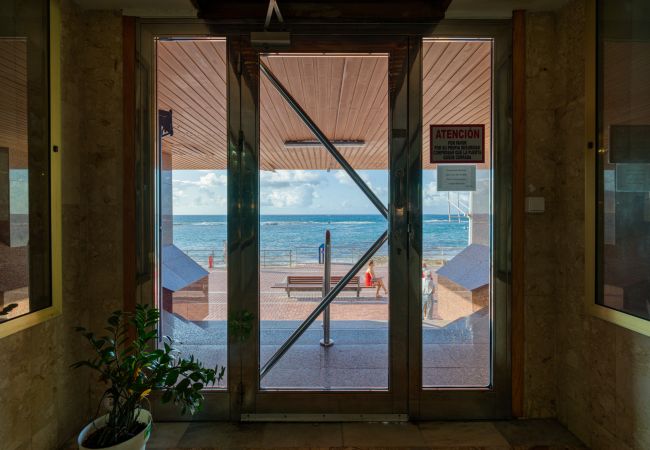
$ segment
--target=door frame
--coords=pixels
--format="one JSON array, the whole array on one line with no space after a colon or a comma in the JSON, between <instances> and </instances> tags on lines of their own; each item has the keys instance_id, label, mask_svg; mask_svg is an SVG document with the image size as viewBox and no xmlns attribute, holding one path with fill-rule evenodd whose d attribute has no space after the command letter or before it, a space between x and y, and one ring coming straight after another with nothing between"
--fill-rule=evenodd
<instances>
[{"instance_id":1,"label":"door frame","mask_svg":"<svg viewBox=\"0 0 650 450\"><path fill-rule=\"evenodd\" d=\"M240 420L243 414L259 414L242 418L250 420L283 419L266 415L279 404L286 414L303 414L303 420L376 420L382 417L396 420L437 418L454 419L510 417L510 362L511 216L510 187L512 183L511 169L510 96L511 52L510 21L444 20L429 35L415 34L407 26L346 27L346 34L364 39L369 34L387 40L407 39L408 70L398 94L401 111L391 129L396 131L394 147L401 149L391 153L389 216L390 220L390 286L398 286L401 279L408 287L408 307L395 312L399 302L391 301L389 354L392 358L389 380L400 379L389 391L311 392L258 392L252 374L258 373L258 332L254 331L255 360L245 356L244 345L252 345L228 334L228 389L206 391L204 409L191 420ZM494 129L494 177L505 181L499 190L494 184L494 241L502 244L500 248L493 247L495 258L493 281L495 318L493 356L495 365L492 389L449 389L421 390L420 261L421 219L415 219L421 211L421 139L422 114L421 43L423 37L480 38L494 39L493 71ZM135 165L136 193L133 232L136 266L136 302L155 303L160 252L156 219L159 164L154 136L157 128L155 96L151 94L156 85L154 39L160 37L226 37L228 44L228 248L229 267L255 267L254 271L228 270L228 318L257 304L258 263L257 224L259 126L256 108L258 79L246 75L248 29L240 24L215 26L195 19L137 19L136 25L135 124ZM297 26L295 35L341 34L340 27ZM157 420L186 420L172 408L153 400ZM307 413L316 404L317 416ZM399 208L407 208L408 214L397 214ZM373 411L382 416L369 415L363 411ZM255 208L240 208L247 204L254 204Z\"/></svg>"},{"instance_id":2,"label":"door frame","mask_svg":"<svg viewBox=\"0 0 650 450\"><path fill-rule=\"evenodd\" d=\"M420 287L422 254L422 89L422 59L418 57L419 87L411 90L411 106L419 111L419 122L410 130L412 146L409 161L409 209L413 218L409 243L409 253L414 256L409 260L409 303L410 307L409 352L409 362L415 369L409 371L409 416L421 420L451 419L455 420L508 418L512 416L511 403L511 385L510 332L512 273L511 257L512 253L512 118L511 101L512 45L510 20L487 21L483 20L443 20L434 31L422 38L453 39L476 39L492 41L492 183L491 294L491 385L487 388L422 388L422 340Z\"/></svg>"},{"instance_id":3,"label":"door frame","mask_svg":"<svg viewBox=\"0 0 650 450\"><path fill-rule=\"evenodd\" d=\"M242 352L244 400L242 404L242 420L353 420L407 420L408 401L406 346L408 312L396 301L389 301L389 390L362 391L272 390L259 388L259 321L256 317L251 340L247 351ZM409 118L400 111L407 111L407 92L410 69L410 38L406 36L369 36L322 35L310 34L292 34L292 47L278 50L282 53L334 52L339 53L387 53L389 57L388 81L389 89L389 180L391 186L401 186L390 190L389 218L389 287L407 284L406 219L404 209L406 202L407 123ZM242 185L259 187L259 67L259 53L267 53L251 48L243 38L239 42L244 60L243 66L251 68L242 70L242 100L241 107L243 128L242 157L247 166L240 174ZM256 206L241 211L240 224L245 224L246 233L242 240L250 243L242 252L242 267L253 268L243 281L238 297L243 301L245 310L259 312L259 288L259 223L259 191L242 191L241 203Z\"/></svg>"}]
</instances>

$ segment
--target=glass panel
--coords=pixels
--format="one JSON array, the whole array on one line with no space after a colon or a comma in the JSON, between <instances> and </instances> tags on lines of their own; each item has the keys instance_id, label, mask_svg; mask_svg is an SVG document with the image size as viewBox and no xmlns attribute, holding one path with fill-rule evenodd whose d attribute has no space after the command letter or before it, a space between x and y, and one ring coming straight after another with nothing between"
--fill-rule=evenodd
<instances>
[{"instance_id":1,"label":"glass panel","mask_svg":"<svg viewBox=\"0 0 650 450\"><path fill-rule=\"evenodd\" d=\"M490 385L491 273L491 193L492 187L491 150L491 127L492 41L424 40L423 45L423 204L421 297L422 301L422 387L484 387ZM475 160L484 145L484 163L466 163ZM446 165L431 161L448 161Z\"/></svg>"},{"instance_id":2,"label":"glass panel","mask_svg":"<svg viewBox=\"0 0 650 450\"><path fill-rule=\"evenodd\" d=\"M0 322L51 306L50 244L49 134L48 19L47 0L11 1L3 2L0 18L0 75L3 93L0 97Z\"/></svg>"},{"instance_id":3,"label":"glass panel","mask_svg":"<svg viewBox=\"0 0 650 450\"><path fill-rule=\"evenodd\" d=\"M322 287L325 268L323 251L326 231L331 233L332 287L387 229L387 222L343 168L321 144L263 74L261 73L260 101L260 366L264 367L280 347L323 299ZM275 75L383 203L388 204L388 57L384 55L285 55L266 55L260 59ZM264 389L386 389L388 385L388 252L385 244L373 257L373 267L366 280L367 267L363 267L330 305L330 334L333 346L320 345L325 333L322 314L259 382Z\"/></svg>"},{"instance_id":4,"label":"glass panel","mask_svg":"<svg viewBox=\"0 0 650 450\"><path fill-rule=\"evenodd\" d=\"M226 40L222 39L185 39L181 40L162 40L157 43L157 104L160 135L160 162L161 170L159 199L161 211L161 284L162 334L172 337L184 356L194 355L208 366L225 366L227 357L227 198Z\"/></svg>"},{"instance_id":5,"label":"glass panel","mask_svg":"<svg viewBox=\"0 0 650 450\"><path fill-rule=\"evenodd\" d=\"M647 293L650 289L650 184L650 74L650 5L644 0L611 1L602 0L600 4L598 34L598 101L599 147L601 156L598 160L598 294L597 303L641 318L650 319L650 298Z\"/></svg>"}]
</instances>

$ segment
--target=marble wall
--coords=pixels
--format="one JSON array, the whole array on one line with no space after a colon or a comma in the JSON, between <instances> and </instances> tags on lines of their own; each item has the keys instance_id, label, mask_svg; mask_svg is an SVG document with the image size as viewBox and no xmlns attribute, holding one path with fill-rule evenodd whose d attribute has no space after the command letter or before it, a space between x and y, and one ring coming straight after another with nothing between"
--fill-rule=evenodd
<instances>
[{"instance_id":1,"label":"marble wall","mask_svg":"<svg viewBox=\"0 0 650 450\"><path fill-rule=\"evenodd\" d=\"M585 7L587 0L572 0L562 9L553 13L527 14L527 146L526 183L530 191L544 195L547 200L547 212L541 215L526 215L526 373L525 407L527 416L556 416L573 432L592 448L650 448L650 406L645 400L650 392L650 339L591 316L585 310L584 287L584 180L585 91L584 87Z\"/></svg>"},{"instance_id":2,"label":"marble wall","mask_svg":"<svg viewBox=\"0 0 650 450\"><path fill-rule=\"evenodd\" d=\"M74 371L68 366L86 354L86 347L72 327L80 324L97 326L109 312L119 307L122 282L121 261L122 154L121 17L114 13L83 13L69 0L63 0L62 61L62 97L63 139L61 148L63 185L63 315L0 340L0 433L3 449L55 449L75 434L94 412L94 394L91 390L90 375L87 371Z\"/></svg>"},{"instance_id":3,"label":"marble wall","mask_svg":"<svg viewBox=\"0 0 650 450\"><path fill-rule=\"evenodd\" d=\"M572 0L560 12L527 14L527 139L526 184L529 195L545 196L547 212L526 217L525 291L526 303L525 411L528 417L557 417L592 447L650 448L650 407L645 400L650 392L650 339L588 316L584 309L584 178L583 155L584 115L584 5L587 0ZM122 242L121 220L122 180L121 18L118 13L81 11L69 0L62 0L64 17L63 44L63 135L64 315L0 341L0 434L3 438L3 448L54 448L75 434L92 413L94 393L87 373L70 371L69 365L84 355L85 346L71 328L78 324L100 326L107 312L120 307Z\"/></svg>"}]
</instances>

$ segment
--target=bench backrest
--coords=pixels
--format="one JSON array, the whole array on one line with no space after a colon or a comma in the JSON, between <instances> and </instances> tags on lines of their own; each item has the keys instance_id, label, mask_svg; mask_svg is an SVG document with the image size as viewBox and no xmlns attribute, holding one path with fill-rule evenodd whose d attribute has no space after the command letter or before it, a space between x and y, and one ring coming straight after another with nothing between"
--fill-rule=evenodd
<instances>
[{"instance_id":1,"label":"bench backrest","mask_svg":"<svg viewBox=\"0 0 650 450\"><path fill-rule=\"evenodd\" d=\"M287 283L294 285L306 285L321 284L322 286L323 280L323 276L311 276L293 275L287 277ZM331 276L331 284L334 285L338 283L343 277L341 276ZM355 276L347 283L357 285L359 284L359 276Z\"/></svg>"}]
</instances>

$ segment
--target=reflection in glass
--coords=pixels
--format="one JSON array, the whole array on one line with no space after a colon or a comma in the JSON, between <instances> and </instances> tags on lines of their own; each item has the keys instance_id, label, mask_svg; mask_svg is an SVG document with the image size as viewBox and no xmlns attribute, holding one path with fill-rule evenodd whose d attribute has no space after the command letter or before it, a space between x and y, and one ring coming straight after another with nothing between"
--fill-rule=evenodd
<instances>
[{"instance_id":1,"label":"reflection in glass","mask_svg":"<svg viewBox=\"0 0 650 450\"><path fill-rule=\"evenodd\" d=\"M48 55L45 50L48 46L47 1L4 1L0 24L0 73L3 93L0 97L0 322L51 306L50 279L49 142L49 116Z\"/></svg>"},{"instance_id":2,"label":"reflection in glass","mask_svg":"<svg viewBox=\"0 0 650 450\"><path fill-rule=\"evenodd\" d=\"M226 39L200 39L162 40L157 42L157 100L160 159L160 238L161 296L159 305L162 310L162 334L172 337L184 357L193 355L209 367L225 366L227 360L227 210L226 67ZM226 387L225 379L219 387Z\"/></svg>"},{"instance_id":3,"label":"reflection in glass","mask_svg":"<svg viewBox=\"0 0 650 450\"><path fill-rule=\"evenodd\" d=\"M646 0L630 0L623 3L611 0L602 0L599 8L598 109L599 142L598 175L598 285L599 293L597 300L600 304L641 318L650 319L650 201L650 82L650 7Z\"/></svg>"}]
</instances>

